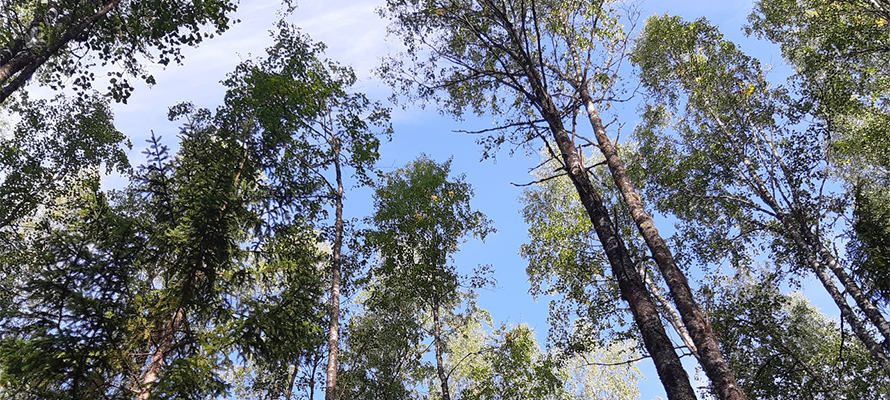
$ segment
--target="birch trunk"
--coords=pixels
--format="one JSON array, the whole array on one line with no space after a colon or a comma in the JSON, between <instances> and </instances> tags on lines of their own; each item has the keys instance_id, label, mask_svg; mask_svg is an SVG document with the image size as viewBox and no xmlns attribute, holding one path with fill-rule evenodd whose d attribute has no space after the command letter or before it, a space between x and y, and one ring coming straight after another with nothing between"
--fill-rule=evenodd
<instances>
[{"instance_id":1,"label":"birch trunk","mask_svg":"<svg viewBox=\"0 0 890 400\"><path fill-rule=\"evenodd\" d=\"M329 357L326 372L326 381L325 400L334 400L338 399L337 382L339 343L340 292L341 280L342 247L344 226L343 215L343 198L344 190L339 155L339 142L336 138L332 138L334 150L334 161L337 189L337 194L335 198L335 235L332 250L331 281L331 300L329 341Z\"/></svg>"},{"instance_id":2,"label":"birch trunk","mask_svg":"<svg viewBox=\"0 0 890 400\"><path fill-rule=\"evenodd\" d=\"M816 275L840 309L843 317L850 325L855 334L860 340L872 356L876 359L878 363L885 372L890 376L890 360L885 353L883 348L873 337L867 330L861 320L858 319L840 291L835 285L830 276L825 272L824 268L819 268L814 271Z\"/></svg>"},{"instance_id":3,"label":"birch trunk","mask_svg":"<svg viewBox=\"0 0 890 400\"><path fill-rule=\"evenodd\" d=\"M577 87L582 102L585 106L590 123L593 129L600 149L605 158L614 181L621 193L632 217L649 249L666 283L686 327L698 351L702 367L714 386L715 392L721 400L748 400L723 356L711 327L704 318L690 288L686 276L678 266L666 243L659 233L650 215L645 211L641 199L627 176L626 170L615 149L607 135L602 121L586 86L582 83Z\"/></svg>"},{"instance_id":4,"label":"birch trunk","mask_svg":"<svg viewBox=\"0 0 890 400\"><path fill-rule=\"evenodd\" d=\"M531 68L529 75L535 89L536 103L541 105L540 111L547 123L559 149L569 176L604 248L614 276L617 280L622 297L629 303L634 320L641 333L645 347L652 357L660 379L670 400L695 400L696 396L690 383L688 375L682 365L665 330L654 302L641 276L637 273L626 247L609 215L601 197L594 188L587 170L581 162L581 158L562 122L561 116L548 94L543 89L543 85L536 72Z\"/></svg>"},{"instance_id":5,"label":"birch trunk","mask_svg":"<svg viewBox=\"0 0 890 400\"><path fill-rule=\"evenodd\" d=\"M440 382L443 400L450 400L450 392L448 382L448 376L446 373L443 359L444 353L444 346L441 337L441 320L438 300L434 302L432 309L433 325L433 333L437 374Z\"/></svg>"},{"instance_id":6,"label":"birch trunk","mask_svg":"<svg viewBox=\"0 0 890 400\"><path fill-rule=\"evenodd\" d=\"M863 291L859 285L844 269L837 260L833 253L829 251L818 237L813 237L810 241L815 248L815 250L821 257L830 271L835 275L841 283L846 291L852 298L868 319L877 329L884 338L884 342L890 342L890 325L887 320Z\"/></svg>"},{"instance_id":7,"label":"birch trunk","mask_svg":"<svg viewBox=\"0 0 890 400\"><path fill-rule=\"evenodd\" d=\"M694 342L685 326L683 325L682 318L674 307L670 303L668 299L661 294L660 290L656 287L654 282L647 275L643 274L645 281L653 295L663 307L667 318L673 327L693 356L701 363L701 360Z\"/></svg>"},{"instance_id":8,"label":"birch trunk","mask_svg":"<svg viewBox=\"0 0 890 400\"><path fill-rule=\"evenodd\" d=\"M837 276L854 299L863 302L857 304L883 335L890 334L886 319L874 308L869 310L869 305L874 306L865 299L855 282L849 276L833 255L823 245L820 238L813 234L805 223L794 218L788 212L770 192L766 183L757 172L752 162L735 144L731 142L747 173L752 189L772 211L784 230L780 233L792 241L797 249L828 292L859 339L886 372L890 375L890 360L884 348L876 341L863 322L856 317L843 294L835 285L832 279L825 271L825 266L819 256L827 260L829 269ZM721 128L725 130L720 119L715 118Z\"/></svg>"}]
</instances>

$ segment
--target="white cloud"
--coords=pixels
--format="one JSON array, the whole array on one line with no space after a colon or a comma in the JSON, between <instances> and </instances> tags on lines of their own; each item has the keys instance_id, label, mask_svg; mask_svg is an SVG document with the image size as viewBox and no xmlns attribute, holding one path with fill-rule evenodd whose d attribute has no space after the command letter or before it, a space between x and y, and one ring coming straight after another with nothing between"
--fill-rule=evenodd
<instances>
[{"instance_id":1,"label":"white cloud","mask_svg":"<svg viewBox=\"0 0 890 400\"><path fill-rule=\"evenodd\" d=\"M301 3L291 20L314 40L324 42L328 47L327 56L331 59L354 68L360 80L367 81L374 79L371 72L379 63L380 58L395 47L392 43L385 41L388 22L378 16L375 10L381 2L374 0L350 1L337 0L324 2Z\"/></svg>"}]
</instances>

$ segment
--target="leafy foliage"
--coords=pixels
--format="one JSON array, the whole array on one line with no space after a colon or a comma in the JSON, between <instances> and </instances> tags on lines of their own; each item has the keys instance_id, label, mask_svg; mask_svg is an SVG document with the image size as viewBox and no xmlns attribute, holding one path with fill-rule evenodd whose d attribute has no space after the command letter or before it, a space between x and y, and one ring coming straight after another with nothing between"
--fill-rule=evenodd
<instances>
[{"instance_id":1,"label":"leafy foliage","mask_svg":"<svg viewBox=\"0 0 890 400\"><path fill-rule=\"evenodd\" d=\"M359 303L361 308L352 315L345 328L347 345L342 355L343 370L339 379L343 398L368 399L406 399L421 398L420 393L423 389L422 382L432 376L431 366L422 358L428 347L424 342L426 336L423 321L427 316L418 303L405 300L399 291L382 285L370 285Z\"/></svg>"},{"instance_id":2,"label":"leafy foliage","mask_svg":"<svg viewBox=\"0 0 890 400\"><path fill-rule=\"evenodd\" d=\"M835 161L853 171L879 167L886 180L887 163L888 123L889 114L887 85L890 81L888 62L890 58L890 30L888 6L885 2L847 1L770 1L759 1L749 19L749 32L779 44L783 55L795 68L794 81L799 84L804 105L824 121L824 127L831 136L831 146L836 152Z\"/></svg>"},{"instance_id":3,"label":"leafy foliage","mask_svg":"<svg viewBox=\"0 0 890 400\"><path fill-rule=\"evenodd\" d=\"M184 103L171 108L170 117L185 119L176 155L153 136L147 151L148 163L139 169L130 188L106 206L77 205L76 212L91 216L95 208L112 210L106 225L90 220L35 218L45 232L22 226L6 230L30 241L4 255L4 269L19 268L28 278L4 280L5 285L28 300L29 307L11 308L1 334L5 356L0 364L5 386L17 380L37 386L21 388L39 396L67 398L89 390L97 396L203 398L223 395L230 389L222 374L233 366L235 354L252 370L245 379L258 391L273 397L290 397L296 385L314 385L325 317L321 286L327 254L319 248L321 220L332 190L325 174L334 156L342 158L360 181L368 181L380 142L369 127L378 123L386 133L388 111L346 90L355 80L350 70L317 59L320 48L283 24L267 60L245 62L229 77L226 104L215 112ZM88 104L79 98L68 115L55 108L46 117L38 104L26 103L31 128L42 136L21 134L9 143L58 151L60 155L35 153L55 162L43 175L59 170L53 178L72 176L88 166L120 153L116 146L122 137L110 124L106 103ZM29 260L29 254L51 239L58 250ZM60 360L58 368L46 369L34 362L44 356ZM32 372L39 367L44 380L32 381L21 378ZM53 230L86 234L64 240ZM77 141L80 128L96 137ZM290 82L295 91L281 91L277 83ZM58 340L60 354L46 347ZM103 302L80 305L97 295ZM103 254L113 250L128 251L113 257ZM105 277L107 268L123 276ZM71 348L59 345L69 335ZM3 298L7 305L22 298ZM92 190L102 199L95 183Z\"/></svg>"},{"instance_id":4,"label":"leafy foliage","mask_svg":"<svg viewBox=\"0 0 890 400\"><path fill-rule=\"evenodd\" d=\"M536 185L523 191L523 217L529 226L528 232L529 240L520 247L520 254L529 261L526 270L532 285L531 292L533 296L553 296L549 320L551 325L550 338L557 347L570 354L600 347L609 341L631 335L627 327L629 315L621 311L618 303L620 294L593 226L569 179L557 171L544 173L543 169L555 167L556 161L544 162L542 170L532 175L538 178ZM635 249L635 259L643 260L632 226L618 200L609 190L610 177L601 172L594 174L614 213L616 221L623 224L626 243Z\"/></svg>"},{"instance_id":5,"label":"leafy foliage","mask_svg":"<svg viewBox=\"0 0 890 400\"><path fill-rule=\"evenodd\" d=\"M441 388L438 393L447 400L451 395L443 357L448 351L446 325L460 325L460 320L449 322L455 314L451 311L462 302L463 288L471 289L488 283L486 276L461 277L451 261L460 244L468 235L483 240L486 235L494 231L489 220L480 212L472 209L470 202L473 192L462 176L449 181L450 161L439 164L424 155L406 166L384 176L374 195L376 211L369 221L372 227L367 234L367 245L378 253L379 262L369 273L373 285L369 295L369 304L379 304L384 311L393 309L384 299L408 303L416 319L430 317L428 332L433 341L436 362L435 366ZM402 349L415 346L412 341L400 345ZM423 328L425 324L416 324L413 329ZM407 339L417 340L418 336L408 336ZM406 339L403 333L397 339Z\"/></svg>"},{"instance_id":6,"label":"leafy foliage","mask_svg":"<svg viewBox=\"0 0 890 400\"><path fill-rule=\"evenodd\" d=\"M560 399L565 398L563 383L566 378L565 372L560 368L559 363L541 352L533 330L524 324L510 328L503 326L491 334L483 336L474 336L471 340L480 341L480 337L491 337L490 342L485 344L473 355L477 358L461 371L463 376L457 377L466 381L460 391L460 397L464 399Z\"/></svg>"},{"instance_id":7,"label":"leafy foliage","mask_svg":"<svg viewBox=\"0 0 890 400\"><path fill-rule=\"evenodd\" d=\"M854 272L876 301L886 304L890 299L890 289L887 285L890 280L890 227L890 194L885 187L878 187L862 183L853 189L854 201L854 213L853 230L855 234L847 246L851 256Z\"/></svg>"},{"instance_id":8,"label":"leafy foliage","mask_svg":"<svg viewBox=\"0 0 890 400\"><path fill-rule=\"evenodd\" d=\"M758 61L745 55L732 43L724 40L718 31L705 21L683 22L678 17L651 17L636 48L633 59L641 68L641 80L654 93L656 101L644 114L647 122L638 128L636 134L641 142L641 153L653 155L642 160L648 176L646 191L657 207L691 223L681 228L688 256L706 263L717 262L728 255L734 264L750 262L749 252L760 238L772 238L770 254L785 263L806 262L782 256L795 253L784 236L787 231L780 223L783 214L793 215L803 224L820 225L822 213L834 210L837 203L823 189L826 165L818 138L810 132L796 130L796 115L783 88L771 88ZM670 136L669 131L677 132L680 141Z\"/></svg>"},{"instance_id":9,"label":"leafy foliage","mask_svg":"<svg viewBox=\"0 0 890 400\"><path fill-rule=\"evenodd\" d=\"M887 4L883 2L837 2L807 1L803 2L763 1L757 4L750 20L749 32L779 44L783 55L795 68L794 81L800 88L805 109L817 117L830 151L828 157L836 169L835 174L845 180L850 192L847 196L857 218L851 230L854 272L866 287L879 288L886 269L880 260L881 242L887 240L880 227L882 223L873 218L881 213L882 193L873 189L887 186L889 179L887 156L889 110L887 85L890 75L887 66L890 59L890 27L886 24L890 14ZM793 32L787 36L781 32Z\"/></svg>"},{"instance_id":10,"label":"leafy foliage","mask_svg":"<svg viewBox=\"0 0 890 400\"><path fill-rule=\"evenodd\" d=\"M5 230L31 215L41 205L50 204L53 198L66 192L66 185L75 179L84 170L99 169L104 163L107 171L128 172L129 166L124 147L130 147L126 136L114 127L112 114L107 101L97 96L83 97L71 99L60 95L51 100L32 100L25 96L18 102L11 105L10 109L19 119L7 134L0 136L0 195L4 200L0 206L0 230Z\"/></svg>"},{"instance_id":11,"label":"leafy foliage","mask_svg":"<svg viewBox=\"0 0 890 400\"><path fill-rule=\"evenodd\" d=\"M766 273L759 276L743 271L734 277L721 277L714 282L715 296L711 317L716 331L720 333L726 354L738 375L741 383L750 396L763 399L878 399L886 397L889 383L883 372L872 360L867 350L839 329L836 322L823 316L800 294L782 295L773 281L776 274Z\"/></svg>"},{"instance_id":12,"label":"leafy foliage","mask_svg":"<svg viewBox=\"0 0 890 400\"><path fill-rule=\"evenodd\" d=\"M145 240L138 235L139 223L110 205L105 194L98 190L98 175L88 174L71 186L69 193L57 200L58 205L51 213L36 221L21 252L8 252L1 258L4 268L15 268L18 272L7 283L6 301L16 306L4 307L0 320L3 329L0 338L0 384L3 397L21 395L33 398L87 398L92 397L129 398L128 391L120 387L126 381L126 372L135 366L129 353L134 350L130 328L135 314L133 289L138 275L134 263L145 249Z\"/></svg>"},{"instance_id":13,"label":"leafy foliage","mask_svg":"<svg viewBox=\"0 0 890 400\"><path fill-rule=\"evenodd\" d=\"M692 244L690 253L705 262L729 261L742 268L764 250L775 261L777 276L782 277L785 272L812 272L827 290L860 341L885 371L890 370L885 348L873 337L866 324L872 325L884 339L890 336L890 329L884 316L862 289L870 283L854 279L849 265L844 265L830 244L839 230L836 224L848 210L849 202L830 180L834 175L832 159L820 123L808 124L806 98L795 100L785 88L772 89L755 59L745 55L733 44L723 40L718 30L703 20L684 22L677 17L651 17L634 55L634 61L640 66L643 83L655 94L655 104L648 107L646 115L648 122L637 131L643 150L657 155L646 159L651 178L648 191L662 210L672 213L684 221L682 240ZM857 305L854 312L833 279L840 283Z\"/></svg>"},{"instance_id":14,"label":"leafy foliage","mask_svg":"<svg viewBox=\"0 0 890 400\"><path fill-rule=\"evenodd\" d=\"M134 75L152 85L155 78L143 70L141 57L165 65L182 60L181 47L196 46L204 40L227 30L232 22L230 16L237 7L235 2L223 0L172 2L143 0L135 1L107 0L50 2L29 0L21 2L4 1L0 10L0 104L21 87L37 72L42 81L56 88L63 86L72 76L75 89L89 91L96 76L89 68L97 63L116 66L109 74L109 93L116 101L125 101L133 89L127 78Z\"/></svg>"},{"instance_id":15,"label":"leafy foliage","mask_svg":"<svg viewBox=\"0 0 890 400\"><path fill-rule=\"evenodd\" d=\"M439 301L444 300L459 288L455 267L448 265L462 240L467 236L472 236L484 241L485 236L494 231L489 220L480 212L472 209L469 202L473 194L472 188L461 177L449 182L450 161L440 165L424 156L404 167L384 177L375 194L375 204L377 211L370 221L374 227L369 236L369 244L379 251L381 262L374 272L378 276L397 279L404 279L413 283L404 287L414 294L408 298L442 297Z\"/></svg>"}]
</instances>

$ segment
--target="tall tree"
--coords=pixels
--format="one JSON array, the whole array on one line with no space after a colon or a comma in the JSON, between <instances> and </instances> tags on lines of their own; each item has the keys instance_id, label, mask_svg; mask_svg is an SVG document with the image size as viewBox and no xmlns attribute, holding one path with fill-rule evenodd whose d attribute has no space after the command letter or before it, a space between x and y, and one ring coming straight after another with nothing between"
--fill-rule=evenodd
<instances>
[{"instance_id":1,"label":"tall tree","mask_svg":"<svg viewBox=\"0 0 890 400\"><path fill-rule=\"evenodd\" d=\"M334 217L330 227L325 229L326 238L331 244L330 277L331 281L328 347L329 354L326 372L326 400L338 398L337 380L340 327L340 298L347 226L343 215L347 169L358 184L369 184L374 164L378 158L379 137L391 133L388 110L370 101L362 94L350 92L357 78L351 69L320 58L325 46L314 44L294 27L280 22L275 44L267 50L268 57L256 63L248 61L239 66L227 82L232 88L227 95L227 102L233 111L226 123L247 126L275 137L294 137L299 147L285 152L279 164L293 170L282 183L285 191L309 190L304 194L320 200L315 207L332 207ZM268 149L274 155L278 150Z\"/></svg>"},{"instance_id":2,"label":"tall tree","mask_svg":"<svg viewBox=\"0 0 890 400\"><path fill-rule=\"evenodd\" d=\"M236 3L226 0L173 2L104 0L100 1L77 0L73 1L3 0L0 4L0 104L22 87L38 72L45 74L50 85L58 88L71 77L76 89L89 89L95 78L95 74L87 69L91 61L83 55L88 54L97 58L103 65L112 64L119 68L110 72L110 93L117 101L125 101L132 89L126 77L137 76L151 85L155 79L142 68L141 56L165 65L173 61L178 62L182 60L181 47L185 45L193 46L228 29L231 22L230 15L236 10ZM210 30L202 32L203 26L211 26Z\"/></svg>"},{"instance_id":3,"label":"tall tree","mask_svg":"<svg viewBox=\"0 0 890 400\"><path fill-rule=\"evenodd\" d=\"M370 221L372 228L368 239L371 246L379 252L380 263L371 274L379 280L385 291L398 291L402 301L411 301L429 315L437 375L442 399L451 399L452 394L444 360L447 349L445 326L445 314L458 303L462 280L452 263L452 257L465 237L472 236L482 240L493 231L490 221L480 212L471 208L472 188L460 177L450 181L450 161L441 165L424 156L386 176L375 192L376 212Z\"/></svg>"},{"instance_id":4,"label":"tall tree","mask_svg":"<svg viewBox=\"0 0 890 400\"><path fill-rule=\"evenodd\" d=\"M239 246L251 237L251 231L263 223L253 207L259 193L253 190L261 178L258 164L245 162L248 151L238 144L238 135L216 128L211 112L183 106L175 110L188 120L181 133L180 150L171 160L164 146L155 138L149 151L150 164L142 170L134 190L143 194L148 202L143 213L148 238L146 273L149 278L140 312L144 313L149 336L141 353L148 355L134 388L140 400L167 394L177 394L188 397L222 392L224 386L216 374L215 355L225 343L214 337L225 333L215 328L228 324L232 317L229 294L238 286L246 255ZM207 385L194 385L193 379L203 380Z\"/></svg>"},{"instance_id":5,"label":"tall tree","mask_svg":"<svg viewBox=\"0 0 890 400\"><path fill-rule=\"evenodd\" d=\"M317 59L318 49L291 27L282 25L266 60L245 62L230 76L225 104L215 112L183 104L171 108L170 116L187 120L180 134L180 150L172 155L156 136L152 138L148 164L141 168L129 189L115 201L123 217L102 220L136 225L128 231L132 238L85 237L76 246L56 241L61 249L83 247L75 258L60 250L30 261L33 273L7 282L21 305L4 316L2 338L7 349L37 349L33 344L50 342L55 330L45 330L47 310L55 310L66 318L58 323L76 328L103 311L80 312L76 300L80 286L56 285L44 270L76 275L71 285L102 283L96 276L112 263L126 277L110 281L115 292L101 298L119 299L124 311L109 310L121 318L113 333L122 336L120 348L129 360L108 373L103 384L109 397L124 392L141 399L157 397L205 398L227 392L220 373L230 365L229 356L235 353L264 369L256 376L269 378L278 388L269 388L272 396L291 397L296 377L289 372L318 358L308 354L321 348L318 334L322 321L319 281L326 273L319 270L318 239L342 237L345 229L341 212L327 237L327 224L318 222L325 209L342 207L343 175L337 165L350 167L359 181L365 181L379 143L369 125L377 123L387 132L386 111L346 89L355 80L350 71ZM0 371L7 381L31 372L14 361L21 355L8 352L0 362ZM135 250L132 258L109 262L102 249L115 240ZM39 390L71 389L63 368ZM30 229L19 235L36 244L46 234ZM3 261L20 262L26 253L12 252ZM82 353L71 351L57 355L63 360ZM26 360L37 361L42 353L35 351ZM81 298L99 295L85 288ZM48 227L68 225L47 220ZM329 253L325 266L336 265ZM108 359L97 350L94 357ZM99 146L95 152L111 151ZM299 313L304 320L288 314Z\"/></svg>"},{"instance_id":6,"label":"tall tree","mask_svg":"<svg viewBox=\"0 0 890 400\"><path fill-rule=\"evenodd\" d=\"M182 149L175 160L170 160L164 147L155 142L150 150L152 165L141 172L132 189L116 197L109 206L95 179L83 202L69 214L75 217L59 218L54 212L36 217L37 227L27 230L30 251L45 250L44 256L27 258L26 271L15 283L17 306L4 314L2 338L6 356L0 363L4 377L25 382L24 389L41 398L91 396L82 391L86 387L96 396L148 398L152 394L194 398L223 393L224 386L216 374L219 353L226 343L218 328L231 319L225 295L238 282L237 274L243 254L237 245L258 219L246 207L252 191L239 191L232 187L257 177L238 169L242 153L217 135L198 117L183 132ZM37 382L28 378L48 358L61 368L46 369ZM71 346L59 352L45 345L64 337ZM105 342L118 350L111 351L88 347ZM20 262L24 260L7 258L3 261Z\"/></svg>"},{"instance_id":7,"label":"tall tree","mask_svg":"<svg viewBox=\"0 0 890 400\"><path fill-rule=\"evenodd\" d=\"M830 150L827 155L837 174L846 181L858 220L851 232L854 238L851 250L857 255L852 273L866 288L871 288L876 301L887 302L889 298L880 277L888 272L887 265L877 257L863 257L869 254L878 255L883 251L881 243L890 240L878 226L869 221L869 215L881 214L880 205L889 201L888 193L881 189L890 185L890 163L885 156L890 149L890 110L887 106L890 94L887 88L890 81L890 23L890 5L882 1L805 1L799 2L759 1L749 19L748 32L779 44L785 59L795 67L793 82L802 94L802 108L816 117L817 126Z\"/></svg>"},{"instance_id":8,"label":"tall tree","mask_svg":"<svg viewBox=\"0 0 890 400\"><path fill-rule=\"evenodd\" d=\"M134 321L134 293L131 289L139 271L133 266L144 248L145 238L139 236L139 221L120 211L99 188L99 174L95 171L86 171L68 182L69 191L57 194L52 207L48 207L42 215L28 219L29 229L20 229L20 240L15 249L0 254L0 266L16 268L4 286L4 304L0 318L0 399L34 398L56 399L73 398L99 398L124 399L134 397L128 386L128 371L138 366L131 354L135 349L130 339L130 328Z\"/></svg>"},{"instance_id":9,"label":"tall tree","mask_svg":"<svg viewBox=\"0 0 890 400\"><path fill-rule=\"evenodd\" d=\"M829 246L832 219L830 215L843 211L843 199L825 187L831 173L818 126L798 127L805 115L783 88L771 88L759 63L722 38L718 30L705 21L683 22L678 17L650 17L633 59L642 69L641 82L654 93L655 104L645 113L647 122L638 131L643 151L653 155L644 159L652 185L649 193L661 208L689 221L707 222L687 229L689 243L698 243L705 261L722 251L738 254L741 260L746 259L744 246L765 237L777 261L813 272L829 293L858 337L885 369L890 372L886 351L870 330L869 323L886 341L890 325ZM665 131L671 128L681 137L679 141L667 137ZM856 312L848 303L847 294L855 301ZM674 119L671 110L680 113ZM834 279L844 288L843 294Z\"/></svg>"},{"instance_id":10,"label":"tall tree","mask_svg":"<svg viewBox=\"0 0 890 400\"><path fill-rule=\"evenodd\" d=\"M629 302L646 347L652 355L669 397L673 399L692 399L694 395L688 377L671 345L643 279L635 269L626 247L588 173L591 167L584 163L575 141L577 131L565 129L564 118L575 115L578 105L571 83L578 79L586 85L588 77L605 79L605 94L601 100L607 101L615 72L611 63L626 44L626 36L600 35L599 21L617 21L606 3L531 1L494 2L485 0L468 2L441 2L389 1L387 14L395 20L393 31L403 38L413 59L407 68L404 61L394 59L381 70L396 86L400 85L415 97L440 100L445 110L459 116L467 109L480 113L489 110L506 118L501 133L513 131L512 140L523 144L543 135L542 128L547 129L560 154L563 169L571 179L603 245L623 297ZM722 359L713 337L706 325L698 324L693 327L708 344L709 359L703 364L722 397L733 398L743 396ZM583 35L583 45L597 48L585 62L583 67L603 70L577 72L564 66L582 67L564 52L577 38L561 34L565 19L579 24L579 30L570 33ZM689 292L680 290L687 326L700 320ZM685 277L672 268L666 268L671 287L685 285ZM491 137L488 143L502 143L511 138L504 134ZM594 126L598 136L606 134L601 123ZM640 225L650 232L655 228L650 223ZM504 88L509 91L506 99L499 95ZM598 116L588 111L588 116L594 119ZM429 59L420 57L429 51ZM632 198L632 192L622 191Z\"/></svg>"},{"instance_id":11,"label":"tall tree","mask_svg":"<svg viewBox=\"0 0 890 400\"><path fill-rule=\"evenodd\" d=\"M617 67L624 59L627 40L616 18L599 6L590 17L582 8L573 10L571 1L558 4L548 15L554 16L557 36L563 39L567 53L562 65L554 63L550 68L559 68L558 73L574 90L578 100L583 106L594 134L596 145L605 158L605 162L636 226L650 251L652 257L666 283L684 325L683 333L693 340L698 359L705 373L711 380L718 397L722 399L745 399L730 368L723 358L715 335L703 315L686 278L666 242L660 234L635 187L619 154L618 150L607 134L607 128L599 113L617 73ZM596 47L583 45L598 39L602 41L614 37L614 44L606 46L605 55L598 55ZM572 139L578 138L593 145L594 141L577 133ZM605 95L594 97L595 90L605 86Z\"/></svg>"}]
</instances>

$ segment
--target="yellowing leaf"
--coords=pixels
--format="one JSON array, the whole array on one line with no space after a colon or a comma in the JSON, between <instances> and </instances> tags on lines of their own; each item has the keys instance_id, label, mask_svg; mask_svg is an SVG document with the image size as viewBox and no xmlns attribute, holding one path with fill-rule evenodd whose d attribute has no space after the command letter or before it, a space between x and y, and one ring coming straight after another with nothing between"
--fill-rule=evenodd
<instances>
[{"instance_id":1,"label":"yellowing leaf","mask_svg":"<svg viewBox=\"0 0 890 400\"><path fill-rule=\"evenodd\" d=\"M750 97L753 93L756 87L752 84L748 84L747 86L742 83L739 83L739 87L741 91L746 97Z\"/></svg>"}]
</instances>

